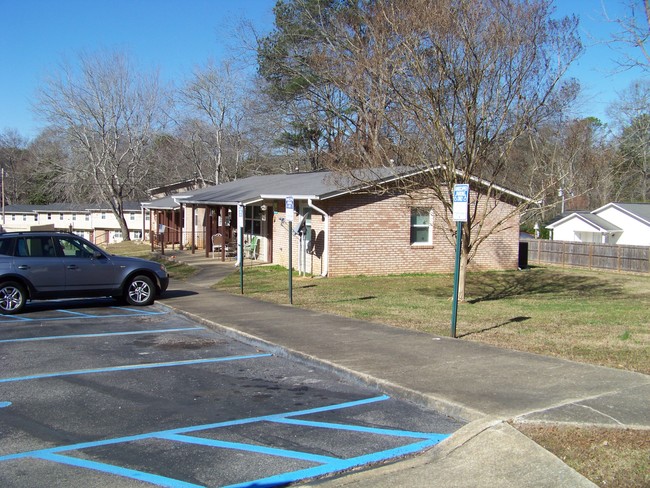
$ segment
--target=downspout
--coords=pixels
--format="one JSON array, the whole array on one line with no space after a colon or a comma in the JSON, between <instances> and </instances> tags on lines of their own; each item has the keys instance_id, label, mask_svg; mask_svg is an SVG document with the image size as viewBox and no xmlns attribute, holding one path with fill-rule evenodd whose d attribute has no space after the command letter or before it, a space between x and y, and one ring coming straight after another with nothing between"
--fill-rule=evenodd
<instances>
[{"instance_id":1,"label":"downspout","mask_svg":"<svg viewBox=\"0 0 650 488\"><path fill-rule=\"evenodd\" d=\"M317 212L323 216L325 220L324 231L325 235L324 236L323 263L323 270L321 276L325 277L328 275L329 253L329 216L326 212L319 208L314 205L310 197L307 201L309 207Z\"/></svg>"}]
</instances>

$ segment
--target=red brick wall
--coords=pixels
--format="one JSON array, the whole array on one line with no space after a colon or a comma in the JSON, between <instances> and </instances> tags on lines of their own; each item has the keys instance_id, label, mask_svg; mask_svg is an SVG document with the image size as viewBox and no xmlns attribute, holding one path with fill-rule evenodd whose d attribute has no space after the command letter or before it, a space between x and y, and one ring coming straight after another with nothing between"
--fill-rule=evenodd
<instances>
[{"instance_id":1,"label":"red brick wall","mask_svg":"<svg viewBox=\"0 0 650 488\"><path fill-rule=\"evenodd\" d=\"M410 273L452 272L454 267L455 247L455 238L451 236L441 216L444 211L444 206L429 194L420 194L416 200L405 196L383 196L356 194L314 203L330 214L328 276L359 275L376 275ZM518 264L519 217L516 213L499 226L501 230L488 237L479 247L470 264L470 270L501 269L515 269ZM431 245L410 245L410 235L411 207L434 208L433 241ZM323 272L324 220L316 212L312 212L312 227L316 242L314 252L307 261L313 275ZM274 223L274 263L288 267L287 249L288 245L286 224L282 225L279 218L284 216L284 201ZM493 202L487 207L490 211L484 229L491 229L513 211L513 207L505 202ZM293 238L293 267L298 267L298 237ZM486 198L482 196L478 200L481 211L485 211ZM470 201L476 201L477 195L473 193Z\"/></svg>"}]
</instances>

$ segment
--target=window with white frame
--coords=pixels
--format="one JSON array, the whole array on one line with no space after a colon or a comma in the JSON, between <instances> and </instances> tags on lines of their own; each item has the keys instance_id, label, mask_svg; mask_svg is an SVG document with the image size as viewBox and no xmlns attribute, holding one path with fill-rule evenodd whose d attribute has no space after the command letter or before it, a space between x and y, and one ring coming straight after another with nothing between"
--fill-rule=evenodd
<instances>
[{"instance_id":1,"label":"window with white frame","mask_svg":"<svg viewBox=\"0 0 650 488\"><path fill-rule=\"evenodd\" d=\"M425 208L411 208L410 241L412 245L423 245L432 244L433 231L433 219L432 210Z\"/></svg>"}]
</instances>

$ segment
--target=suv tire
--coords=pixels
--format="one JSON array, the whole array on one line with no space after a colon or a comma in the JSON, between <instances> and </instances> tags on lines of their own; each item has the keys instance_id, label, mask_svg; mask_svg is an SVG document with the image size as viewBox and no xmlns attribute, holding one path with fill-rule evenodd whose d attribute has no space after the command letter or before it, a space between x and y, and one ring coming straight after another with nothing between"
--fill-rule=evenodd
<instances>
[{"instance_id":1,"label":"suv tire","mask_svg":"<svg viewBox=\"0 0 650 488\"><path fill-rule=\"evenodd\" d=\"M14 281L7 281L0 284L0 314L15 314L21 312L25 305L27 297L27 293L25 287L19 283Z\"/></svg>"},{"instance_id":2,"label":"suv tire","mask_svg":"<svg viewBox=\"0 0 650 488\"><path fill-rule=\"evenodd\" d=\"M124 298L128 304L135 306L144 306L152 304L155 298L156 290L154 283L149 277L142 275L138 275L130 280L126 288Z\"/></svg>"}]
</instances>

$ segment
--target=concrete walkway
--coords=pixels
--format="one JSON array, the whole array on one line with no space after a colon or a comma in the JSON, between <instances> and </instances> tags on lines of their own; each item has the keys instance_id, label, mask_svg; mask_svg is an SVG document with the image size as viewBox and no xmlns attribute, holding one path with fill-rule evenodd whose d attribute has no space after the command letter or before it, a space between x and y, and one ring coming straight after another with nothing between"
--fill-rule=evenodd
<instances>
[{"instance_id":1,"label":"concrete walkway","mask_svg":"<svg viewBox=\"0 0 650 488\"><path fill-rule=\"evenodd\" d=\"M510 419L617 427L650 428L650 376L498 348L474 342L433 336L408 330L263 302L250 298L211 290L209 286L236 270L233 260L225 263L197 254L166 251L168 255L199 268L199 272L188 282L173 282L162 303L249 342L263 344L274 352L328 368L378 387L390 394L432 407L455 418L468 421L467 425L432 450L412 459L318 483L327 486L380 487L410 486L471 487L524 487L595 486L507 423Z\"/></svg>"}]
</instances>

